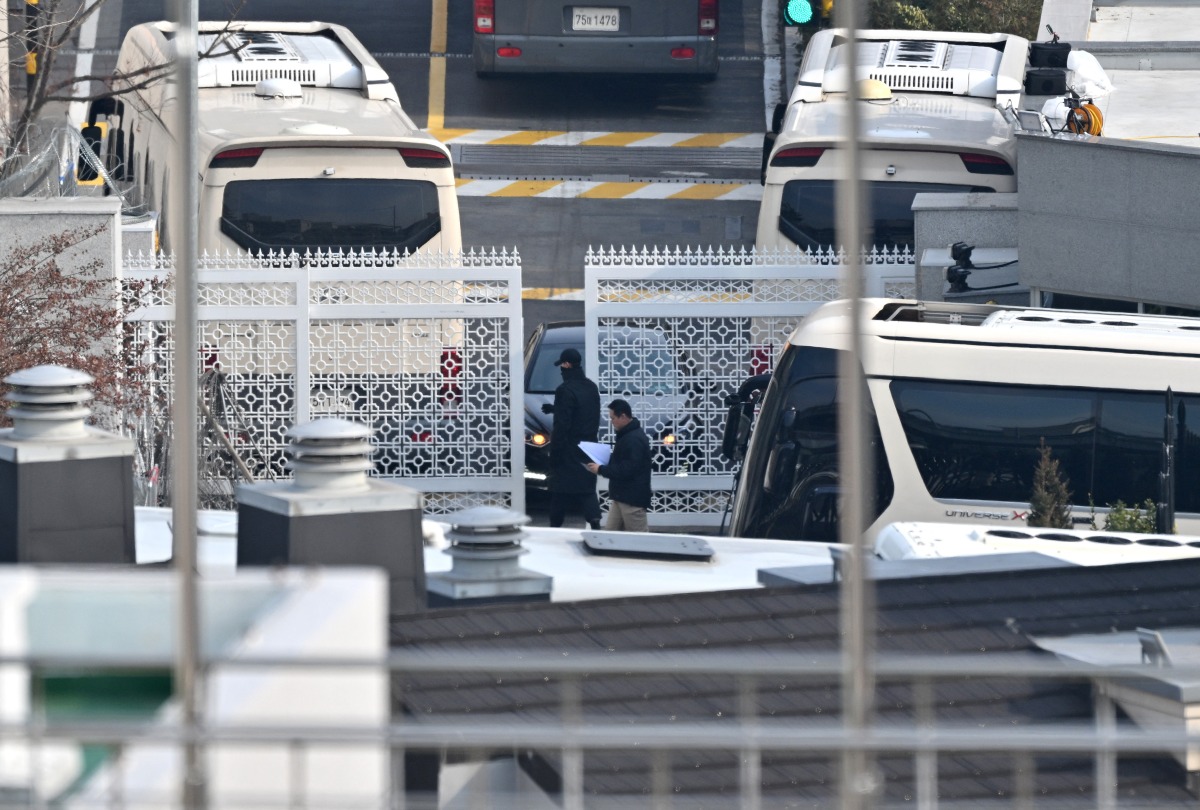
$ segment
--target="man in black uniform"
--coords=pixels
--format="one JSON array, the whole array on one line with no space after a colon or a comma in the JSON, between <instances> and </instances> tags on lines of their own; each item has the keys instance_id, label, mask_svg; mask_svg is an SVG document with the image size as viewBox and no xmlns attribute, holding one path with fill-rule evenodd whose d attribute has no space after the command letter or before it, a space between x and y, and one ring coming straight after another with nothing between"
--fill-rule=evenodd
<instances>
[{"instance_id":1,"label":"man in black uniform","mask_svg":"<svg viewBox=\"0 0 1200 810\"><path fill-rule=\"evenodd\" d=\"M630 404L625 399L615 399L608 406L610 420L617 433L609 462L603 465L591 463L586 467L590 472L609 478L609 493L612 503L605 526L606 530L644 532L649 531L647 512L652 503L650 443L639 420L633 416Z\"/></svg>"},{"instance_id":2,"label":"man in black uniform","mask_svg":"<svg viewBox=\"0 0 1200 810\"><path fill-rule=\"evenodd\" d=\"M581 354L575 348L565 348L555 363L560 369L564 381L556 388L553 405L543 405L542 412L554 414L550 445L550 468L548 484L550 495L550 526L561 527L568 509L582 513L591 529L600 529L601 514L596 489L596 479L585 466L589 459L578 446L579 441L597 442L600 421L600 398L597 385L583 374Z\"/></svg>"}]
</instances>

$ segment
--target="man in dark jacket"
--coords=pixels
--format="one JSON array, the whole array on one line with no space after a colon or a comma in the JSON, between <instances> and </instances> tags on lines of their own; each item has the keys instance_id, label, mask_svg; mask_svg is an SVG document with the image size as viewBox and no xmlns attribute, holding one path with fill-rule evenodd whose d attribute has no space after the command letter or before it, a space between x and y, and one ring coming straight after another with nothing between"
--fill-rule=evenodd
<instances>
[{"instance_id":1,"label":"man in dark jacket","mask_svg":"<svg viewBox=\"0 0 1200 810\"><path fill-rule=\"evenodd\" d=\"M651 457L649 441L638 419L632 415L630 403L623 399L615 399L608 405L609 417L616 433L612 454L607 464L588 463L588 471L609 478L609 493L612 503L605 526L606 530L648 532L647 510L651 505L652 496L651 481Z\"/></svg>"},{"instance_id":2,"label":"man in dark jacket","mask_svg":"<svg viewBox=\"0 0 1200 810\"><path fill-rule=\"evenodd\" d=\"M600 528L600 510L596 489L596 480L584 466L588 458L577 444L582 441L597 442L600 414L600 399L597 385L584 375L580 353L575 348L565 348L556 363L564 381L556 388L553 405L543 405L542 411L554 415L550 446L550 466L548 484L550 495L550 526L562 527L568 509L581 512L591 528Z\"/></svg>"}]
</instances>

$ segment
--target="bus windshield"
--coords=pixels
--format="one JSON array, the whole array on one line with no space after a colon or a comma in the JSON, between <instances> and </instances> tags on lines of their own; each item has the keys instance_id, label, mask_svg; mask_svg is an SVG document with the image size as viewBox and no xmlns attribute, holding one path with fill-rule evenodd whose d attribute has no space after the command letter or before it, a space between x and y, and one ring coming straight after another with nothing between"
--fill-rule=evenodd
<instances>
[{"instance_id":1,"label":"bus windshield","mask_svg":"<svg viewBox=\"0 0 1200 810\"><path fill-rule=\"evenodd\" d=\"M738 484L737 503L732 531L737 536L795 540L837 541L840 488L838 457L838 353L832 349L789 346L782 356L765 395ZM868 415L875 458L875 499L871 519L878 516L892 499L893 485L873 413Z\"/></svg>"},{"instance_id":2,"label":"bus windshield","mask_svg":"<svg viewBox=\"0 0 1200 810\"><path fill-rule=\"evenodd\" d=\"M791 180L784 185L779 217L779 230L793 242L804 249L837 245L836 230L835 180ZM944 193L993 192L990 187L932 183L890 182L874 182L866 185L872 211L867 223L873 234L873 244L882 247L912 247L914 240L914 221L911 206L917 193Z\"/></svg>"},{"instance_id":3,"label":"bus windshield","mask_svg":"<svg viewBox=\"0 0 1200 810\"><path fill-rule=\"evenodd\" d=\"M436 184L425 181L388 179L289 179L231 181L224 188L221 231L241 247L250 251L320 249L382 249L414 252L440 232L441 224Z\"/></svg>"}]
</instances>

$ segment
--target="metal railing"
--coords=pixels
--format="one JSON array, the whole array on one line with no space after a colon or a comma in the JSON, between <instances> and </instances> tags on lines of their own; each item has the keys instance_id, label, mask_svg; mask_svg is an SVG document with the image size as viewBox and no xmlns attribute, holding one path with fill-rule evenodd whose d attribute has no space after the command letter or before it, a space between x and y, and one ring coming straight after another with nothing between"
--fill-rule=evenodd
<instances>
[{"instance_id":1,"label":"metal railing","mask_svg":"<svg viewBox=\"0 0 1200 810\"><path fill-rule=\"evenodd\" d=\"M0 724L0 745L29 745L35 770L39 749L58 744L100 746L109 765L101 785L84 785L69 796L33 798L9 787L10 804L98 808L179 807L178 799L144 776L148 751L193 744L212 762L244 750L274 749L276 766L286 770L286 789L241 796L221 790L221 767L208 767L212 807L430 807L433 797L415 788L404 790L407 753L409 776L428 782L430 768L441 771L443 803L455 804L447 794L447 769L476 770L456 799L464 807L538 806L539 798L568 808L666 806L741 807L838 806L836 778L818 795L804 779L814 769L836 776L836 760L844 752L869 752L886 771L869 790L879 806L957 807L938 781L949 772L962 779L961 758L979 754L1011 762L1011 778L987 777L1011 784L996 806L1109 808L1144 806L1119 794L1118 761L1130 757L1179 757L1200 747L1200 737L1181 722L1171 729L1118 724L1110 692L1114 685L1143 685L1163 671L1155 666L1100 667L1023 654L937 657L878 655L873 672L880 691L904 685L910 698L903 707L882 705L874 722L861 730L842 725L840 705L820 714L781 713L770 697L781 688L836 687L842 664L837 654L746 655L724 650L703 654L537 654L493 649L483 654L400 651L382 659L209 658L202 662L205 684L245 669L391 671L393 720L376 724L313 723L298 706L294 722L222 724L204 714L189 732L168 708L152 721L103 716L51 719L36 702L28 722ZM373 801L320 794L305 775L309 752L340 747L348 751L390 751L392 788ZM1033 684L1092 688L1091 712L1068 718L1015 717L1006 707L1015 694L1027 694ZM621 690L634 706L647 684L701 687L709 713L660 718L613 710ZM125 657L90 659L0 657L0 667L24 666L35 672L123 672L170 669L169 660ZM534 759L554 775L539 788L489 785L479 774L503 762L532 773ZM736 784L708 794L698 786L696 762L737 772ZM423 692L454 687L464 696L459 710L427 711ZM1053 756L1049 779L1060 784L1068 772L1081 786L1072 796L1038 786L1038 760ZM953 702L964 686L995 694L956 718ZM620 762L632 771L615 781L605 769ZM779 790L789 776L801 778L793 793ZM1177 667L1175 678L1200 677L1200 672ZM497 698L507 688L529 707L516 709L517 697ZM997 710L990 717L981 711L990 702ZM1176 806L1160 797L1151 806ZM629 792L611 791L619 780ZM486 711L488 702L508 710Z\"/></svg>"}]
</instances>

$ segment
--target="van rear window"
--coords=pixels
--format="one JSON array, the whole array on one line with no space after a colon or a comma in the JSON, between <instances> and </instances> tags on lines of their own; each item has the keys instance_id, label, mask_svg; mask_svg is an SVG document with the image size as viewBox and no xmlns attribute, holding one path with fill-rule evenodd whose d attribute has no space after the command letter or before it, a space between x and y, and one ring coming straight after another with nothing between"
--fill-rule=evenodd
<instances>
[{"instance_id":1,"label":"van rear window","mask_svg":"<svg viewBox=\"0 0 1200 810\"><path fill-rule=\"evenodd\" d=\"M415 251L438 234L441 228L437 187L431 182L413 180L304 178L299 179L229 181L224 190L221 232L248 251L323 249L389 249Z\"/></svg>"},{"instance_id":2,"label":"van rear window","mask_svg":"<svg viewBox=\"0 0 1200 810\"><path fill-rule=\"evenodd\" d=\"M866 190L870 204L868 243L880 247L912 247L914 240L914 222L911 207L917 193L944 193L993 192L991 187L950 184L888 182L868 183ZM804 248L830 247L838 243L836 233L835 180L791 180L784 185L778 228L789 240Z\"/></svg>"}]
</instances>

